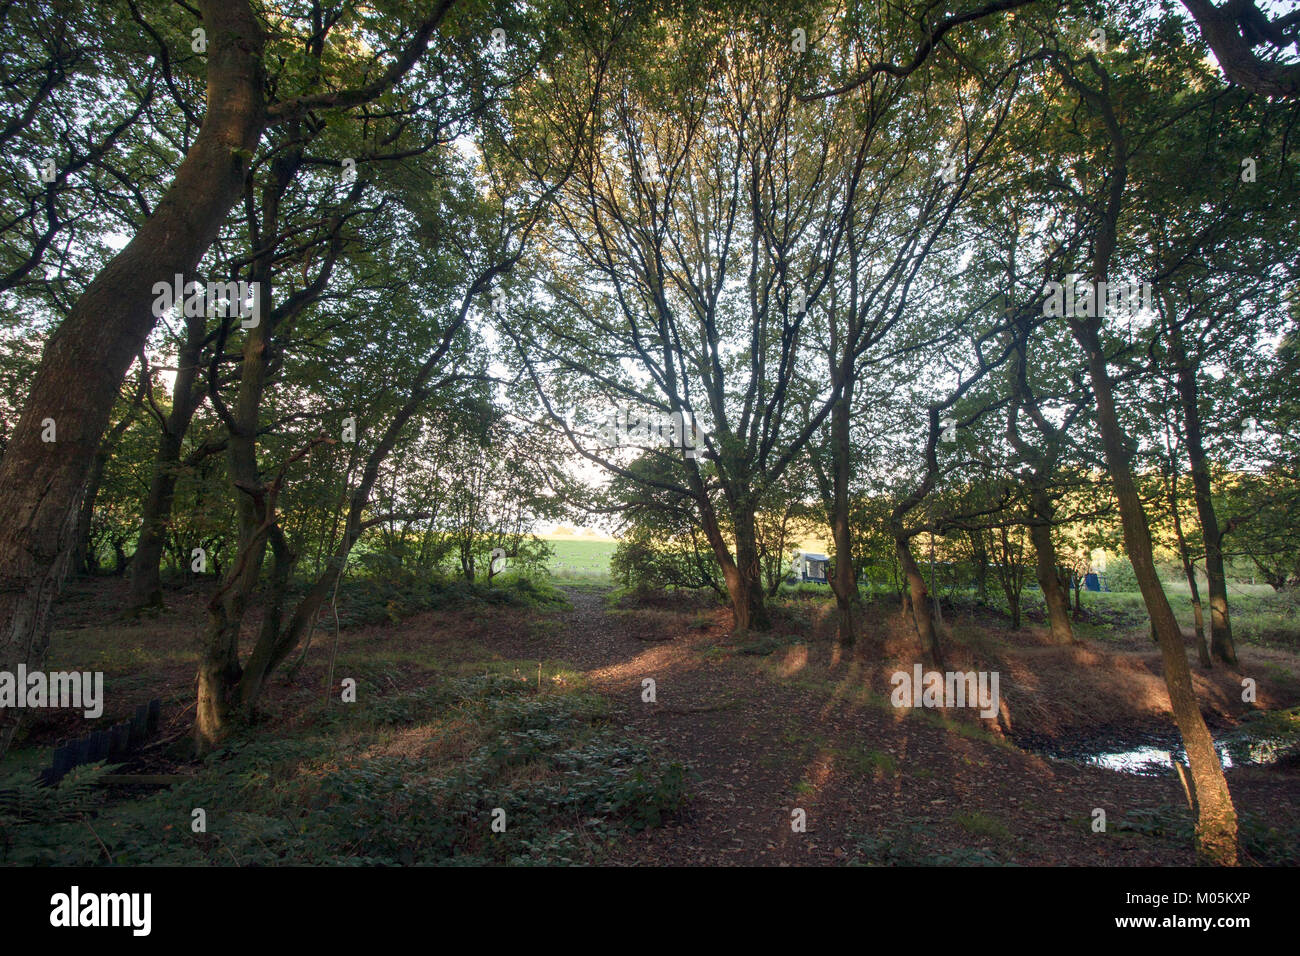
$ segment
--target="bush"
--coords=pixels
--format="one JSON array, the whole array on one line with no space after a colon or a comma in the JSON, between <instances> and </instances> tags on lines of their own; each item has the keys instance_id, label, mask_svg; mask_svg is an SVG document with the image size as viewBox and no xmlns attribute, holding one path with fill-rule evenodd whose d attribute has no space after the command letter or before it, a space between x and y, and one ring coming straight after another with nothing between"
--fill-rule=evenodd
<instances>
[{"instance_id":1,"label":"bush","mask_svg":"<svg viewBox=\"0 0 1300 956\"><path fill-rule=\"evenodd\" d=\"M440 570L402 565L394 556L382 553L369 553L358 559L357 569L346 577L339 587L338 606L340 624L343 628L399 622L423 611L477 606L504 606L534 608L562 608L568 606L567 597L544 578L509 573L498 575L490 584L484 580L469 582L458 576L453 577ZM296 585L299 594L309 586L306 581ZM321 620L330 621L328 605Z\"/></svg>"},{"instance_id":2,"label":"bush","mask_svg":"<svg viewBox=\"0 0 1300 956\"><path fill-rule=\"evenodd\" d=\"M1125 556L1116 556L1107 560L1107 569L1105 573L1105 581L1111 591L1126 592L1133 592L1138 590L1136 576L1130 560Z\"/></svg>"},{"instance_id":3,"label":"bush","mask_svg":"<svg viewBox=\"0 0 1300 956\"><path fill-rule=\"evenodd\" d=\"M679 541L654 542L648 536L635 533L619 542L611 559L610 568L612 577L627 589L638 592L645 592L669 588L722 590L720 570L712 554L697 553L691 543Z\"/></svg>"}]
</instances>

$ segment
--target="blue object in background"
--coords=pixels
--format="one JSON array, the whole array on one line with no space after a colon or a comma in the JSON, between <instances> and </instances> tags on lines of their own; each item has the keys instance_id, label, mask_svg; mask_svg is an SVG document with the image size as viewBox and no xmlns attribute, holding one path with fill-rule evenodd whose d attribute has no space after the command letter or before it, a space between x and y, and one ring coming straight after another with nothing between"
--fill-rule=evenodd
<instances>
[{"instance_id":1,"label":"blue object in background","mask_svg":"<svg viewBox=\"0 0 1300 956\"><path fill-rule=\"evenodd\" d=\"M1101 585L1099 577L1096 573L1087 573L1085 576L1085 590L1096 592L1101 592Z\"/></svg>"}]
</instances>

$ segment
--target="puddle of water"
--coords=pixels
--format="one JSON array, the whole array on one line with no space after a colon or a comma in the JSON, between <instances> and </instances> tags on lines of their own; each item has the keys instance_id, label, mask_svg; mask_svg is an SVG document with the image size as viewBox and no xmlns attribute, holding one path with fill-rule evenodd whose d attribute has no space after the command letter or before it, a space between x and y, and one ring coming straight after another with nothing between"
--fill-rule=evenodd
<instances>
[{"instance_id":1,"label":"puddle of water","mask_svg":"<svg viewBox=\"0 0 1300 956\"><path fill-rule=\"evenodd\" d=\"M1172 769L1174 758L1186 766L1186 756L1176 736L1165 738L1152 735L1129 736L1128 740L1112 740L1101 746L1104 737L1073 745L1055 742L1029 743L1024 749L1057 759L1139 775L1164 775ZM1293 737L1255 736L1239 729L1225 734L1214 743L1224 769L1245 766L1267 766L1300 749L1300 741Z\"/></svg>"},{"instance_id":2,"label":"puddle of water","mask_svg":"<svg viewBox=\"0 0 1300 956\"><path fill-rule=\"evenodd\" d=\"M1153 746L1141 746L1130 749L1069 756L1062 758L1122 772L1143 775L1162 775L1172 768L1175 755L1181 763L1186 764L1186 758L1181 749L1171 750ZM1233 767L1234 763L1229 748L1222 744L1216 744L1222 766L1226 769Z\"/></svg>"}]
</instances>

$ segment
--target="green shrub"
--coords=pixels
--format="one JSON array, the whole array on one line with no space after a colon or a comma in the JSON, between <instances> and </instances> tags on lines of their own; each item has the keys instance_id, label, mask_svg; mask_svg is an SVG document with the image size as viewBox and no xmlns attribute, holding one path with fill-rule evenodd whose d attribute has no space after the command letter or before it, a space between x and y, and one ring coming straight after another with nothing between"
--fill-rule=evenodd
<instances>
[{"instance_id":1,"label":"green shrub","mask_svg":"<svg viewBox=\"0 0 1300 956\"><path fill-rule=\"evenodd\" d=\"M1118 555L1107 560L1105 576L1106 583L1111 591L1124 592L1134 592L1138 590L1136 576L1130 560L1126 556Z\"/></svg>"}]
</instances>

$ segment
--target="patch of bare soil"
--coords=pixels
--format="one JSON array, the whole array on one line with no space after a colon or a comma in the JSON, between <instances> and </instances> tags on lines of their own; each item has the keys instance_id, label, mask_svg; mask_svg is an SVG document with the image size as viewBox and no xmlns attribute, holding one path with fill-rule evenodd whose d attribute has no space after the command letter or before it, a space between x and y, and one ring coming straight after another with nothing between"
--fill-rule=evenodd
<instances>
[{"instance_id":1,"label":"patch of bare soil","mask_svg":"<svg viewBox=\"0 0 1300 956\"><path fill-rule=\"evenodd\" d=\"M947 665L953 669L1001 668L1004 712L982 726L964 713L900 710L888 705L889 673L911 664L907 634L882 607L855 655L840 653L826 619L811 620L811 639L765 654L749 653L753 638L731 634L729 614L719 608L706 625L697 609L664 619L661 607L652 610L665 629L661 640L646 641L641 620L607 612L600 592L570 591L574 609L544 653L582 666L593 685L611 698L629 727L652 738L693 770L692 800L680 818L623 845L617 861L629 864L787 865L877 861L882 844L906 843L911 859L955 862L992 861L1047 865L1172 865L1194 863L1189 842L1116 830L1116 822L1160 811L1191 818L1177 777L1142 777L1051 760L1020 750L1005 739L1011 729L1049 733L1094 721L1172 721L1155 651L1117 652L1089 643L1063 648L1048 646L1036 632L949 636ZM1283 768L1231 770L1230 781L1239 810L1287 827L1299 825L1300 776ZM1197 676L1198 691L1210 714L1226 720L1240 712L1240 675L1222 669ZM1261 679L1260 704L1268 707L1294 704L1296 687ZM1094 833L1091 825L1097 808L1107 811L1108 833ZM805 811L806 833L791 827L795 810ZM521 645L500 649L508 656L541 650ZM654 680L655 702L643 701L645 679ZM1250 670L1253 649L1242 649L1242 670Z\"/></svg>"}]
</instances>

